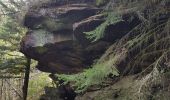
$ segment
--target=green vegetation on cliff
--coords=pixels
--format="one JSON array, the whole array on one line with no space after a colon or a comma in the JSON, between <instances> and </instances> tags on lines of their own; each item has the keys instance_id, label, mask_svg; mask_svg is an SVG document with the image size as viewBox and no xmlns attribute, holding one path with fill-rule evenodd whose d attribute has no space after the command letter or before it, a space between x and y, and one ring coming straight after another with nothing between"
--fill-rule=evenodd
<instances>
[{"instance_id":1,"label":"green vegetation on cliff","mask_svg":"<svg viewBox=\"0 0 170 100\"><path fill-rule=\"evenodd\" d=\"M136 16L141 22L140 24L135 27L125 36L113 45L115 47L112 49L108 49L108 50L102 59L107 57L107 60L100 60L91 68L86 70L82 73L74 75L56 75L60 78L73 85L78 92L84 92L89 88L94 85L102 85L105 81L109 74L118 75L116 68L121 67L123 68L123 72L120 73L120 75L125 74L141 73L142 77L146 78L143 81L141 78L140 87L142 88L146 82L150 81L151 77L153 79L158 76L151 76L155 74L158 75L168 71L167 68L169 65L164 64L169 62L170 46L170 36L169 29L170 31L169 23L170 25L169 14L169 9L168 5L169 1L167 0L162 1L160 0L156 0L145 1L147 0L130 2L130 1L123 0L122 2L114 3L110 2L108 6L110 9L108 13L113 12L117 14L110 17L106 18L106 21L94 30L86 33L89 37L88 38L96 41L102 37L104 33L105 27L110 24L113 24L120 20L115 19L117 15L122 16L127 14L131 14ZM118 66L123 60L126 65L124 66ZM121 55L120 58L116 56ZM110 64L108 65L109 60ZM108 51L108 56L107 54Z\"/></svg>"}]
</instances>

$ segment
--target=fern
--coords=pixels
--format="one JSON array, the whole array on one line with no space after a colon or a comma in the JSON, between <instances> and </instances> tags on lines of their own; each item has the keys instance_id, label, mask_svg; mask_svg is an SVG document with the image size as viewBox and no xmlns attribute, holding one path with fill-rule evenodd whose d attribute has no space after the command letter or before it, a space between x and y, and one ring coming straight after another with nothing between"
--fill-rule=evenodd
<instances>
[{"instance_id":1,"label":"fern","mask_svg":"<svg viewBox=\"0 0 170 100\"><path fill-rule=\"evenodd\" d=\"M85 34L86 34L88 39L92 40L92 42L94 42L98 40L104 36L105 31L106 27L112 24L116 24L116 23L121 21L121 19L122 21L121 16L118 15L112 12L110 13L108 13L107 16L106 21L104 22L94 30L89 32L85 32Z\"/></svg>"},{"instance_id":2,"label":"fern","mask_svg":"<svg viewBox=\"0 0 170 100\"><path fill-rule=\"evenodd\" d=\"M104 83L105 78L109 77L107 76L111 74L114 76L118 76L119 74L118 70L115 68L116 64L117 61L119 56L114 56L114 57L103 63L98 63L93 65L91 69L88 69L81 73L80 73L73 75L56 75L60 80L64 80L66 85L69 82L73 82L74 84L73 88L74 87L76 87L76 92L79 93L86 91L89 87L96 85L100 85L103 81Z\"/></svg>"}]
</instances>

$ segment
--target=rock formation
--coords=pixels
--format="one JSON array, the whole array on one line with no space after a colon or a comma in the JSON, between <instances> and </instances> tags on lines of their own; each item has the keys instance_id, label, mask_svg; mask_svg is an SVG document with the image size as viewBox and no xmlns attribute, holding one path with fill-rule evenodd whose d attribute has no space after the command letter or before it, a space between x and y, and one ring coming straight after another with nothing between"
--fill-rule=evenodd
<instances>
[{"instance_id":1,"label":"rock formation","mask_svg":"<svg viewBox=\"0 0 170 100\"><path fill-rule=\"evenodd\" d=\"M92 43L91 41L87 39L84 32L88 32L94 30L98 26L105 21L105 16L101 14L97 14L103 9L93 5L92 0L89 6L89 1L85 0L81 2L73 0L70 0L69 4L66 4L65 1L62 2L59 0L57 4L57 0L53 5L49 4L45 4L41 6L34 6L30 8L26 15L24 24L29 30L23 38L21 43L21 47L20 51L30 58L37 60L38 62L37 68L44 72L57 73L62 73L69 74L81 72L83 69L88 68L92 65L94 60L99 58L112 43L116 40L120 38L128 32L132 27L128 21L121 21L113 25L108 25L105 31L105 36L101 39L97 41ZM119 33L118 30L122 30Z\"/></svg>"},{"instance_id":2,"label":"rock formation","mask_svg":"<svg viewBox=\"0 0 170 100\"><path fill-rule=\"evenodd\" d=\"M57 0L52 3L43 4L38 6L32 6L25 16L25 20L24 24L28 29L28 31L21 41L21 47L20 51L30 58L38 61L37 68L42 71L52 73L51 75L55 75L55 73L62 74L71 74L78 73L92 66L95 60L98 60L99 64L105 62L112 57L113 64L108 63L110 66L117 67L117 69L124 78L117 81L117 79L109 73L109 78L113 79L111 85L102 89L104 90L100 89L95 92L87 91L84 95L80 95L75 99L80 100L91 100L100 98L104 99L108 96L110 96L106 98L120 100L127 98L133 99L130 93L128 96L127 93L136 92L137 87L143 86L143 79L139 80L135 78L139 76L134 75L139 73L145 69L149 66L154 62L159 62L159 58L164 50L169 49L169 43L163 43L165 42L169 42L169 40L162 42L158 44L157 39L162 41L166 36L164 32L158 32L164 29L154 28L159 26L160 23L156 24L155 20L156 21L163 23L165 19L169 21L169 14L165 15L159 15L161 19L152 18L149 24L146 19L141 18L141 15L137 12L129 12L121 14L122 20L115 23L107 25L106 26L103 37L98 40L93 42L87 38L85 32L89 32L94 30L101 25L107 20L106 16L102 12L103 8L94 4L95 0ZM64 85L61 90L65 91L62 95L68 94L67 99L65 100L69 100L74 99L76 95L73 88L68 87ZM161 68L165 67L160 73L168 71L170 67L169 60L169 53L165 60L168 60L164 63L160 61ZM153 73L157 73L158 70L153 70L151 67L147 70L152 70L148 77L142 77L147 80L155 78L157 81L157 76L151 75ZM154 89L155 80L149 83L150 88L148 88L151 95L153 95L151 91L159 91ZM152 35L145 39L150 31L156 30ZM55 81L59 81L58 77L50 77ZM144 53L150 53L143 59L142 57ZM82 74L84 80L88 80L84 73ZM163 50L155 54L152 52L157 50ZM146 9L141 13L145 16L145 11L149 7L143 8ZM158 81L156 88L159 88L160 83ZM169 81L164 80L160 79L167 84ZM126 77L127 73L133 76L130 76ZM94 77L90 78L93 82ZM49 89L49 91L53 91L53 89ZM118 42L115 41L121 38ZM104 92L104 95L99 95ZM154 26L147 26L151 24ZM137 28L133 28L139 25ZM141 74L147 74L147 72ZM141 82L142 84L137 84ZM71 97L68 96L71 94ZM169 97L169 94L166 96ZM116 60L113 58L117 58ZM158 61L156 60L158 57ZM98 73L96 76L98 77ZM63 80L59 80L62 81L63 84ZM125 34L130 33L127 35Z\"/></svg>"}]
</instances>

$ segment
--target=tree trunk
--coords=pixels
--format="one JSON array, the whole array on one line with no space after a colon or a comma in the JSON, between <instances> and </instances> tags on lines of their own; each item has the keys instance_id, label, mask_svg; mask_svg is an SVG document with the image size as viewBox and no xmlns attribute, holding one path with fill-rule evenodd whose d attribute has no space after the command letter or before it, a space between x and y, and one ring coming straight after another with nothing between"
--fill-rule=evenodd
<instances>
[{"instance_id":1,"label":"tree trunk","mask_svg":"<svg viewBox=\"0 0 170 100\"><path fill-rule=\"evenodd\" d=\"M30 69L31 59L29 58L27 58L27 62L25 72L24 82L23 91L23 100L26 100L27 98L28 87L29 79Z\"/></svg>"}]
</instances>

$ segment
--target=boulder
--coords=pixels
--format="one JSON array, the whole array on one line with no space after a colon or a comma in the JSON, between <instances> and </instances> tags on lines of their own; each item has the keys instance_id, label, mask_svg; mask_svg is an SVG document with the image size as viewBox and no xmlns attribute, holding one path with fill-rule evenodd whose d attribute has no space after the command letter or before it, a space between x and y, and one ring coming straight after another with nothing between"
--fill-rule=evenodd
<instances>
[{"instance_id":1,"label":"boulder","mask_svg":"<svg viewBox=\"0 0 170 100\"><path fill-rule=\"evenodd\" d=\"M32 7L28 12L25 17L24 24L29 30L23 38L21 42L21 46L20 51L27 57L37 60L38 62L37 68L42 71L46 72L64 74L70 74L77 73L83 71L83 69L88 68L93 64L95 60L100 58L109 46L115 42L115 40L120 38L125 35L129 31L131 27L129 22L125 20L126 21L120 21L113 25L108 25L106 28L104 37L99 40L95 42L92 42L86 38L84 32L88 32L93 30L100 25L105 21L105 16L102 14L97 14L102 10L92 5L88 5L88 2L78 3L73 3L69 4L63 4L48 6Z\"/></svg>"},{"instance_id":2,"label":"boulder","mask_svg":"<svg viewBox=\"0 0 170 100\"><path fill-rule=\"evenodd\" d=\"M76 41L72 40L68 40L57 42L51 40L49 40L54 38L52 38L46 39L49 41L44 42L45 40L41 43L41 42L36 43L36 41L40 40L41 39L36 40L32 40L34 39L40 36L38 36L33 33L28 33L25 37L29 39L24 39L21 43L21 52L25 54L28 57L37 60L38 62L37 68L42 71L46 72L55 73L59 73L70 74L79 72L83 71L84 68L88 68L93 62L93 60L98 59L104 52L108 47L109 45L109 43L102 41L98 41L100 42L93 43L86 47L87 48L84 47ZM34 38L30 38L33 37L34 35ZM48 37L47 35L46 38Z\"/></svg>"}]
</instances>

